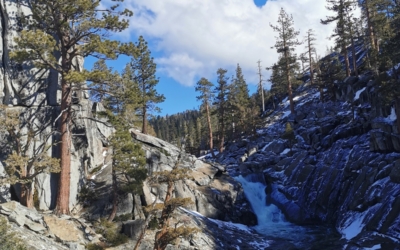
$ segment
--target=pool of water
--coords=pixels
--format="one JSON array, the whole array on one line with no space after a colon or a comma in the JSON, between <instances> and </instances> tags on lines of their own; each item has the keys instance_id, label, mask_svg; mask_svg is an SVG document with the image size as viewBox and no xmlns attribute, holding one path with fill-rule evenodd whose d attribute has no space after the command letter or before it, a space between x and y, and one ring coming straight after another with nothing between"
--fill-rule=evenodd
<instances>
[{"instance_id":1,"label":"pool of water","mask_svg":"<svg viewBox=\"0 0 400 250\"><path fill-rule=\"evenodd\" d=\"M259 223L253 228L260 234L265 235L278 241L288 241L297 249L342 249L345 243L341 240L341 235L337 233L334 228L321 226L300 226L287 221L284 215L278 207L273 204L267 204L267 197L265 191L266 187L259 175L249 175L245 177L241 176L235 177L236 180L241 183L245 194L251 205L253 210L257 217Z\"/></svg>"}]
</instances>

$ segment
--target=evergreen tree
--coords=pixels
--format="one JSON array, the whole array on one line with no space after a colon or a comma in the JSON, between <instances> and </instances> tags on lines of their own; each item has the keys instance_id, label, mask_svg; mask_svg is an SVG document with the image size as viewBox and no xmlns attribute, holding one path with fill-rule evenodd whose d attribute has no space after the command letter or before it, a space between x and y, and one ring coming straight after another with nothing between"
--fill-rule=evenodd
<instances>
[{"instance_id":1,"label":"evergreen tree","mask_svg":"<svg viewBox=\"0 0 400 250\"><path fill-rule=\"evenodd\" d=\"M400 134L400 71L398 67L396 67L400 62L400 34L399 30L400 24L400 3L394 3L391 7L391 19L390 28L386 34L387 38L382 45L382 52L381 57L382 57L379 69L380 69L380 73L378 77L379 88L379 92L382 99L384 103L389 104L394 103L397 119L397 129Z\"/></svg>"},{"instance_id":2,"label":"evergreen tree","mask_svg":"<svg viewBox=\"0 0 400 250\"><path fill-rule=\"evenodd\" d=\"M200 93L200 94L201 95L197 96L197 100L201 101L203 106L205 107L206 111L207 122L209 134L209 144L212 156L215 157L213 147L213 132L211 122L211 116L210 105L214 97L214 95L212 91L212 87L215 86L205 78L202 78L197 82L196 91Z\"/></svg>"},{"instance_id":3,"label":"evergreen tree","mask_svg":"<svg viewBox=\"0 0 400 250\"><path fill-rule=\"evenodd\" d=\"M15 184L20 184L20 203L25 206L31 208L35 207L33 198L34 192L33 188L35 176L44 173L56 173L60 171L59 160L55 158L51 157L50 150L52 145L47 143L53 134L51 133L45 134L43 126L37 126L36 122L46 124L45 126L49 126L48 121L42 121L38 122L35 120L41 118L34 118L27 122L22 122L24 115L19 112L3 106L0 109L0 133L7 133L7 142L1 149L2 153L6 155L5 167L8 177L0 179L0 183ZM34 138L41 135L45 142L38 143Z\"/></svg>"},{"instance_id":4,"label":"evergreen tree","mask_svg":"<svg viewBox=\"0 0 400 250\"><path fill-rule=\"evenodd\" d=\"M159 81L156 77L156 65L153 58L151 57L151 53L148 48L147 43L142 36L140 36L136 45L138 52L138 56L133 58L130 63L131 69L133 73L133 80L138 84L140 92L140 114L142 117L142 133L147 134L147 117L149 112L154 111L159 111L159 109L154 105L164 101L165 99L164 95L158 94L155 88Z\"/></svg>"},{"instance_id":5,"label":"evergreen tree","mask_svg":"<svg viewBox=\"0 0 400 250\"><path fill-rule=\"evenodd\" d=\"M108 111L108 116L112 125L113 125L116 130L112 136L110 141L110 145L112 149L112 178L113 182L112 186L113 188L113 206L111 214L109 216L108 221L112 221L115 217L117 211L119 198L120 194L131 193L142 194L143 181L147 178L147 170L145 167L146 161L145 154L140 145L136 143L134 143L126 121L123 116L115 115Z\"/></svg>"},{"instance_id":6,"label":"evergreen tree","mask_svg":"<svg viewBox=\"0 0 400 250\"><path fill-rule=\"evenodd\" d=\"M346 70L346 76L350 76L351 73L349 60L347 47L350 43L350 36L347 28L350 24L349 22L352 8L353 8L355 3L354 0L327 0L328 5L326 8L331 11L335 12L335 16L327 16L325 20L321 20L321 23L325 25L336 21L336 27L334 33L331 37L335 39L337 48L340 48L342 54L344 58Z\"/></svg>"},{"instance_id":7,"label":"evergreen tree","mask_svg":"<svg viewBox=\"0 0 400 250\"><path fill-rule=\"evenodd\" d=\"M294 104L292 90L292 80L291 73L295 71L296 65L296 55L294 54L295 46L302 44L296 38L299 34L299 32L294 30L294 26L293 17L288 15L282 7L278 19L278 25L275 26L271 24L270 25L276 33L278 32L277 40L274 46L279 54L281 54L283 62L283 70L286 76L287 88L290 104L290 109L292 114L294 114Z\"/></svg>"},{"instance_id":8,"label":"evergreen tree","mask_svg":"<svg viewBox=\"0 0 400 250\"><path fill-rule=\"evenodd\" d=\"M61 78L61 107L59 125L59 131L61 135L60 150L60 162L61 170L55 214L69 214L71 150L70 149L71 141L69 128L71 124L72 102L72 92L81 88L80 84L92 76L91 72L85 70L78 72L73 65L77 58L91 56L106 59L115 59L121 52L132 55L136 52L133 44L124 44L108 39L110 32L119 32L128 28L128 20L119 18L131 16L132 12L128 10L118 11L118 4L108 8L99 9L100 0L34 0L29 2L32 11L32 15L20 18L23 29L15 40L16 44L15 52L11 53L12 58L19 62L32 61L36 67L50 69L58 72ZM122 2L123 0L113 0L113 2Z\"/></svg>"},{"instance_id":9,"label":"evergreen tree","mask_svg":"<svg viewBox=\"0 0 400 250\"><path fill-rule=\"evenodd\" d=\"M306 53L308 55L306 55L309 68L310 78L310 82L312 86L314 83L314 55L316 52L315 45L314 41L316 40L314 30L310 29L309 29L305 38L306 46L305 46L307 50Z\"/></svg>"},{"instance_id":10,"label":"evergreen tree","mask_svg":"<svg viewBox=\"0 0 400 250\"><path fill-rule=\"evenodd\" d=\"M246 118L245 120L247 110L250 103L248 86L244 78L241 67L237 63L236 74L232 78L230 89L228 92L228 103L229 109L231 113L232 133L232 137L235 133L246 130L245 129Z\"/></svg>"},{"instance_id":11,"label":"evergreen tree","mask_svg":"<svg viewBox=\"0 0 400 250\"><path fill-rule=\"evenodd\" d=\"M219 148L219 152L222 153L224 148L225 136L225 131L227 110L228 106L227 99L229 91L229 87L228 82L229 78L224 75L227 73L227 70L221 68L217 70L217 81L218 85L215 88L215 93L216 93L214 105L216 106L216 112L218 120L218 130Z\"/></svg>"}]
</instances>

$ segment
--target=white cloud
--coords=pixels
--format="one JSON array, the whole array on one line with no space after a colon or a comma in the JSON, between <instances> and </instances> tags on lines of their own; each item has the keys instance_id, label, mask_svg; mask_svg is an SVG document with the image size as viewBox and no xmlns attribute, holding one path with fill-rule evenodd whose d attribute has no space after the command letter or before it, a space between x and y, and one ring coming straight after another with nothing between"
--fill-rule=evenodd
<instances>
[{"instance_id":1,"label":"white cloud","mask_svg":"<svg viewBox=\"0 0 400 250\"><path fill-rule=\"evenodd\" d=\"M329 14L325 7L326 2L322 0L284 0L268 1L262 8L258 8L252 0L134 0L134 2L126 0L125 4L135 12L130 22L129 34L125 33L125 37L140 34L144 36L146 40L155 39L157 45L151 50L162 51L163 57L157 59L159 69L183 85L192 85L203 76L214 80L218 68L225 68L229 70L228 76L233 74L237 63L241 64L246 80L253 83L257 82L257 61L261 59L263 68L270 66L277 61L277 55L274 49L270 49L275 43L275 34L269 25L270 23L275 24L281 7L288 13L293 15L296 28L302 32L298 39L303 39L307 30L313 28L317 36L317 50L319 55L324 55L327 45L333 42L326 39L332 33L333 25L320 25L320 19L324 19ZM297 49L302 52L306 49L301 44ZM264 70L264 76L268 78L268 73Z\"/></svg>"}]
</instances>

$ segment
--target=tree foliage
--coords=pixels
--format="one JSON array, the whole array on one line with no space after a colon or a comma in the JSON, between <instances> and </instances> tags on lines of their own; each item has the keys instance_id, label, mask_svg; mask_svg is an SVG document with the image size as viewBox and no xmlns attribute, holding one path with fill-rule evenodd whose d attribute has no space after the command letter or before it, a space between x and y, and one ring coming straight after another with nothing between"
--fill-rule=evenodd
<instances>
[{"instance_id":1,"label":"tree foliage","mask_svg":"<svg viewBox=\"0 0 400 250\"><path fill-rule=\"evenodd\" d=\"M71 149L71 142L70 131L72 108L72 93L82 88L86 80L98 77L99 71L78 70L74 64L77 59L91 56L103 59L116 59L119 54L136 55L136 48L132 43L126 44L109 39L110 32L120 32L128 27L128 20L123 18L131 16L132 12L126 9L120 9L118 3L124 0L111 0L116 4L108 8L100 7L100 0L56 0L52 1L42 0L30 0L31 15L20 17L23 30L15 39L16 45L15 50L10 54L13 59L21 63L27 61L33 62L35 66L41 69L52 69L60 75L61 81L61 107L59 121L59 132L61 136L60 149L60 161L61 171L55 213L60 214L69 214Z\"/></svg>"},{"instance_id":2,"label":"tree foliage","mask_svg":"<svg viewBox=\"0 0 400 250\"><path fill-rule=\"evenodd\" d=\"M5 169L9 176L0 181L0 182L7 183L12 185L17 184L21 185L20 201L22 205L32 208L34 206L33 201L33 189L34 179L38 174L54 172L55 173L60 171L59 166L59 160L51 156L51 150L52 144L47 143L53 133L44 134L43 127L38 125L34 118L28 122L20 122L25 119L19 110L2 106L1 109L2 113L0 116L0 133L7 133L7 145L2 149L4 154L8 152L5 162ZM34 138L43 135L44 141L40 142Z\"/></svg>"},{"instance_id":3,"label":"tree foliage","mask_svg":"<svg viewBox=\"0 0 400 250\"><path fill-rule=\"evenodd\" d=\"M287 87L287 92L289 97L291 113L294 113L294 105L292 89L292 84L293 74L296 70L297 64L297 56L294 54L295 46L302 44L297 40L297 36L299 35L299 31L295 31L293 17L285 12L282 7L278 19L278 24L274 25L270 24L273 30L278 33L276 40L275 47L277 51L281 56L282 63L276 64L281 67L285 75Z\"/></svg>"},{"instance_id":4,"label":"tree foliage","mask_svg":"<svg viewBox=\"0 0 400 250\"><path fill-rule=\"evenodd\" d=\"M132 71L132 81L138 85L139 97L139 113L142 118L142 133L147 134L147 117L149 112L154 111L159 111L159 108L155 106L156 104L164 101L165 99L164 95L158 94L155 88L159 81L155 74L156 74L156 65L149 49L148 48L147 43L142 36L140 36L136 45L138 52L138 56L133 58L130 63L131 73Z\"/></svg>"}]
</instances>

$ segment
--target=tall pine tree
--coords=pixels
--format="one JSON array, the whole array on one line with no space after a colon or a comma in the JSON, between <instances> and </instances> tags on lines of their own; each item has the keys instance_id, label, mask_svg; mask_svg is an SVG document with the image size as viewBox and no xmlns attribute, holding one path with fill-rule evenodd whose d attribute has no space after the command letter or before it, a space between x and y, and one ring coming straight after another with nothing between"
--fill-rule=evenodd
<instances>
[{"instance_id":1,"label":"tall pine tree","mask_svg":"<svg viewBox=\"0 0 400 250\"><path fill-rule=\"evenodd\" d=\"M210 106L214 97L214 94L212 90L213 84L205 78L201 78L197 83L196 87L196 91L200 93L200 94L201 95L197 96L197 100L201 101L206 110L206 114L209 136L209 144L211 153L213 157L215 157L213 147L213 131L211 123L211 113Z\"/></svg>"},{"instance_id":2,"label":"tall pine tree","mask_svg":"<svg viewBox=\"0 0 400 250\"><path fill-rule=\"evenodd\" d=\"M128 20L120 18L131 16L132 12L128 10L118 11L118 4L110 7L100 8L100 0L34 0L29 2L33 15L21 17L22 30L19 37L15 38L16 46L15 51L11 54L12 58L19 62L32 61L36 67L50 69L58 72L61 78L61 106L59 124L59 130L61 138L60 145L60 163L61 169L57 202L55 212L59 214L69 214L71 158L71 134L69 130L71 126L72 100L72 92L81 88L80 84L91 77L91 72L84 70L80 72L76 70L73 65L77 58L91 56L106 59L115 59L120 53L134 54L136 49L132 44L122 44L117 41L109 40L110 32L120 32L128 28ZM124 0L112 0L112 2L121 2Z\"/></svg>"},{"instance_id":3,"label":"tall pine tree","mask_svg":"<svg viewBox=\"0 0 400 250\"><path fill-rule=\"evenodd\" d=\"M144 38L140 36L136 45L138 52L138 56L133 58L130 63L131 69L133 73L133 78L132 80L138 84L140 92L140 110L139 114L141 115L142 119L142 133L147 134L147 121L148 113L152 111L159 111L159 108L155 106L156 104L164 101L165 99L164 95L158 94L155 88L159 81L156 75L156 65L149 49L148 48L147 43Z\"/></svg>"},{"instance_id":4,"label":"tall pine tree","mask_svg":"<svg viewBox=\"0 0 400 250\"><path fill-rule=\"evenodd\" d=\"M274 31L279 33L276 39L275 47L277 51L281 55L283 66L283 70L285 74L286 79L288 96L289 96L291 114L295 114L294 105L292 89L292 72L295 71L297 58L294 52L296 46L301 44L297 39L298 34L299 36L299 31L295 31L293 17L288 15L282 7L278 19L278 25L274 25L270 24Z\"/></svg>"}]
</instances>

